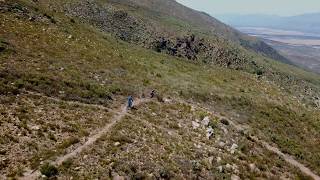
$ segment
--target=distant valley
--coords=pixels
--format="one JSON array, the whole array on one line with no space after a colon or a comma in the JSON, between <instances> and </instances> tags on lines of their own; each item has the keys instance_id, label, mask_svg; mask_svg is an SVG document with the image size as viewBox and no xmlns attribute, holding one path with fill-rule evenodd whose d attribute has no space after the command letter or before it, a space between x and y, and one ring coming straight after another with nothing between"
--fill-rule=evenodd
<instances>
[{"instance_id":1,"label":"distant valley","mask_svg":"<svg viewBox=\"0 0 320 180\"><path fill-rule=\"evenodd\" d=\"M280 54L289 59L292 64L317 73L320 73L320 37L319 33L320 31L320 13L315 13L313 14L308 14L290 17L286 17L267 15L229 15L215 16L220 20L234 27L243 33L263 39L268 44L280 52Z\"/></svg>"},{"instance_id":2,"label":"distant valley","mask_svg":"<svg viewBox=\"0 0 320 180\"><path fill-rule=\"evenodd\" d=\"M288 58L293 64L320 74L320 36L315 34L296 31L292 31L282 30L267 28L245 27L237 27L240 31L250 35L262 38L266 43L270 45L277 50L284 56Z\"/></svg>"}]
</instances>

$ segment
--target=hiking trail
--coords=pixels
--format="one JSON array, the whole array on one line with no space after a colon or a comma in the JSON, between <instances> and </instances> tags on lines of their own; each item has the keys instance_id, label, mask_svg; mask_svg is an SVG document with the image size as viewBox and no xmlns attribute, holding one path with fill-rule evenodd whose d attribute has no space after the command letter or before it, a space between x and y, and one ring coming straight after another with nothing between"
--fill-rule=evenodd
<instances>
[{"instance_id":1,"label":"hiking trail","mask_svg":"<svg viewBox=\"0 0 320 180\"><path fill-rule=\"evenodd\" d=\"M118 122L126 115L128 111L126 105L122 105L117 111L113 111L115 112L115 114L110 123L107 124L95 134L89 137L88 138L86 142L82 145L76 148L76 149L69 153L56 158L57 159L49 164L51 164L58 167L59 166L65 161L68 159L72 158L79 154L88 147L95 143L96 141L104 135ZM41 174L39 170L27 170L23 177L19 178L22 180L33 180L38 178ZM150 99L136 99L133 106L137 106L143 103L145 103L151 101ZM97 105L92 105L92 107L101 107ZM54 98L49 98L55 100L61 100ZM86 106L91 106L90 104L86 104Z\"/></svg>"},{"instance_id":2,"label":"hiking trail","mask_svg":"<svg viewBox=\"0 0 320 180\"><path fill-rule=\"evenodd\" d=\"M51 100L62 102L66 102L70 104L82 105L85 106L92 107L109 110L115 113L115 114L110 123L107 124L95 134L89 137L85 143L69 153L56 158L56 160L51 163L52 165L59 166L65 161L70 158L72 158L79 154L88 147L95 143L97 140L105 134L118 122L126 115L128 111L125 105L123 105L117 110L113 110L100 105L88 104L72 101L66 101L56 98L48 97L44 95L37 93L28 92L28 94L35 95L47 98ZM291 156L282 152L277 148L262 140L256 137L257 136L250 135L250 138L257 143L261 145L266 149L276 154L283 159L288 163L293 166L297 168L303 173L311 177L316 180L320 180L320 178L317 174L313 173L310 169L296 160ZM220 115L213 111L203 107L197 105L193 105L196 107L204 110L220 119L224 118L228 120L231 126L233 126L236 130L241 131L245 130L249 127L242 125L238 124L225 117ZM19 179L26 180L30 180L37 179L41 174L39 170L29 170ZM135 106L144 103L151 101L150 99L137 99L135 102ZM183 100L176 100L176 102L186 104L184 103L191 104Z\"/></svg>"},{"instance_id":3,"label":"hiking trail","mask_svg":"<svg viewBox=\"0 0 320 180\"><path fill-rule=\"evenodd\" d=\"M250 138L257 143L261 145L266 149L276 154L280 157L282 158L288 163L293 166L297 168L303 173L311 177L315 180L320 180L320 177L307 167L293 158L293 157L289 155L284 153L278 148L271 145L265 141L262 140L255 136L251 135L250 134ZM248 127L243 125L237 124L236 122L232 121L229 119L216 113L216 112L209 110L206 108L195 105L195 107L202 109L215 116L221 119L223 118L228 120L231 126L232 126L238 131L242 131L248 129ZM186 103L186 102L182 100L178 100L177 102L182 103Z\"/></svg>"}]
</instances>

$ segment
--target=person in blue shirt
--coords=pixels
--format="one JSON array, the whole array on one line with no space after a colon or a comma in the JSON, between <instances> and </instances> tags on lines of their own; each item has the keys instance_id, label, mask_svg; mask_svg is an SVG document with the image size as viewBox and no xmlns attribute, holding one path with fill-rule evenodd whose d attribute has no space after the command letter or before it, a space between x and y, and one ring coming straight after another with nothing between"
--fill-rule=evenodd
<instances>
[{"instance_id":1,"label":"person in blue shirt","mask_svg":"<svg viewBox=\"0 0 320 180\"><path fill-rule=\"evenodd\" d=\"M127 108L130 109L133 107L133 101L134 101L132 96L129 96L128 99L128 104Z\"/></svg>"}]
</instances>

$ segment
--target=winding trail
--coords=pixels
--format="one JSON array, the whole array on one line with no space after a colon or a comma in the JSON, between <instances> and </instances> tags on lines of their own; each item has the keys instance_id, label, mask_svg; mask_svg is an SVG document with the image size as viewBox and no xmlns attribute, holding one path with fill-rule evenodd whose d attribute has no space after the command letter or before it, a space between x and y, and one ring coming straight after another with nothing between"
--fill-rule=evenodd
<instances>
[{"instance_id":1,"label":"winding trail","mask_svg":"<svg viewBox=\"0 0 320 180\"><path fill-rule=\"evenodd\" d=\"M117 123L123 118L126 116L128 111L126 105L124 105L116 111L114 112L116 113L112 119L110 123L107 124L95 134L89 137L87 141L82 145L78 147L70 153L63 155L59 157L53 162L51 164L56 166L60 166L63 162L78 155L84 150L95 143L96 141L104 135ZM22 180L33 180L38 178L41 174L39 170L27 170L23 177L19 178ZM134 103L135 107L143 103L146 103L151 101L151 99L136 99ZM88 104L88 106L92 106L90 105ZM53 98L56 100L58 99Z\"/></svg>"},{"instance_id":2,"label":"winding trail","mask_svg":"<svg viewBox=\"0 0 320 180\"><path fill-rule=\"evenodd\" d=\"M95 134L89 137L85 143L69 153L58 157L55 161L50 163L56 166L60 166L63 162L70 158L72 158L80 154L84 150L93 144L101 137L107 133L114 125L127 115L127 110L125 105L121 106L118 110L113 110L100 105L88 104L72 101L66 101L56 98L48 97L44 95L38 93L28 92L28 94L39 96L47 98L51 100L62 102L66 102L69 104L73 104L85 106L90 107L95 107L101 109L105 109L114 112L115 114L110 123L107 124ZM250 135L250 138L257 143L261 145L268 150L276 154L282 158L288 163L293 166L299 169L303 173L311 177L315 180L320 180L320 176L314 173L307 167L296 160L291 156L280 151L279 149L260 139L255 136ZM242 125L238 124L234 122L223 116L219 115L215 112L206 108L202 107L198 105L193 105L193 106L204 110L220 119L224 118L228 120L231 126L232 126L238 131L244 131L249 127ZM38 178L41 174L39 170L27 170L23 177L19 178L22 180L33 180ZM150 99L137 99L135 102L136 107L140 104L145 103L151 101ZM186 104L191 104L183 100L176 100L175 102Z\"/></svg>"},{"instance_id":3,"label":"winding trail","mask_svg":"<svg viewBox=\"0 0 320 180\"><path fill-rule=\"evenodd\" d=\"M301 163L296 160L291 156L282 152L281 151L280 149L271 145L265 141L262 140L256 137L257 136L250 135L250 138L257 143L261 145L268 150L276 154L282 158L288 163L293 166L297 168L303 173L311 177L315 180L320 180L320 177L307 167ZM196 105L193 106L204 110L210 114L219 118L220 119L226 119L229 121L230 125L234 127L237 131L243 131L249 128L248 127L248 126L241 125L234 122L229 119L203 107ZM176 102L182 103L186 103L186 102L187 101L179 100ZM187 103L187 104L191 104L189 103Z\"/></svg>"},{"instance_id":4,"label":"winding trail","mask_svg":"<svg viewBox=\"0 0 320 180\"><path fill-rule=\"evenodd\" d=\"M255 137L250 137L253 139L257 142L258 142L264 146L264 147L270 151L274 152L276 154L281 157L287 162L292 165L300 169L300 171L316 180L320 180L320 176L319 176L314 173L308 168L294 159L293 157L283 153L277 148L272 146L265 142L260 140Z\"/></svg>"}]
</instances>

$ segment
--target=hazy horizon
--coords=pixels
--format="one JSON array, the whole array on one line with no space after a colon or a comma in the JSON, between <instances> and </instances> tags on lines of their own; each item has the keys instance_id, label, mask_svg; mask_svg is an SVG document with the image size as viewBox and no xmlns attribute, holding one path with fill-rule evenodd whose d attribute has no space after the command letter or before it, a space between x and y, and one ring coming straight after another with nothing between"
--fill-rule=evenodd
<instances>
[{"instance_id":1,"label":"hazy horizon","mask_svg":"<svg viewBox=\"0 0 320 180\"><path fill-rule=\"evenodd\" d=\"M303 1L299 0L258 0L237 0L239 1L231 0L175 0L184 5L197 10L205 12L212 15L237 14L243 15L254 14L270 15L287 16L292 16L304 14L315 13L320 13L320 0L307 0Z\"/></svg>"}]
</instances>

